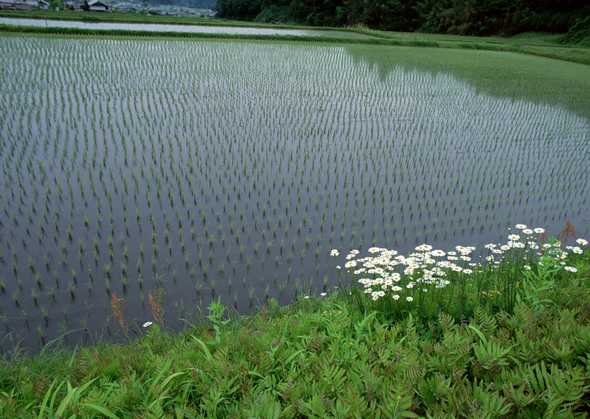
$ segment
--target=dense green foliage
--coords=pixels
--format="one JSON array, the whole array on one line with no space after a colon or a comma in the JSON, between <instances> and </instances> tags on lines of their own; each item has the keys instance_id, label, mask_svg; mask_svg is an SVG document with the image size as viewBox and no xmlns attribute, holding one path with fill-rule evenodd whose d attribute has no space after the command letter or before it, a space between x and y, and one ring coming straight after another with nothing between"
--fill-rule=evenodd
<instances>
[{"instance_id":1,"label":"dense green foliage","mask_svg":"<svg viewBox=\"0 0 590 419\"><path fill-rule=\"evenodd\" d=\"M436 316L424 315L407 304L403 310L371 305L368 299L356 291L316 300L304 300L284 310L272 304L253 318L225 321L223 305L213 304L210 309L210 327L198 327L180 336L170 336L153 325L143 338L125 345L107 345L85 348L72 353L63 352L7 361L0 370L0 416L5 417L180 417L259 417L263 418L320 417L356 418L369 417L416 417L423 414L438 417L568 417L588 411L590 391L590 257L570 254L568 264L578 266L575 275L553 269L550 264L524 275L523 266L509 265L493 274L486 270L470 282L445 288L456 297L440 305ZM509 291L503 287L507 282L515 286Z\"/></svg>"},{"instance_id":2,"label":"dense green foliage","mask_svg":"<svg viewBox=\"0 0 590 419\"><path fill-rule=\"evenodd\" d=\"M328 0L320 2L312 0L218 0L218 8L221 16L242 19L255 19L260 21L299 22L314 25L340 26L345 25L366 25L372 28L399 31L418 31L475 35L512 34L527 31L566 32L577 24L588 24L582 19L590 13L590 8L585 0L388 0L383 1L367 0Z\"/></svg>"},{"instance_id":3,"label":"dense green foliage","mask_svg":"<svg viewBox=\"0 0 590 419\"><path fill-rule=\"evenodd\" d=\"M564 40L570 43L576 43L581 44L585 46L590 46L590 15L583 18L579 18L576 22L569 30Z\"/></svg>"}]
</instances>

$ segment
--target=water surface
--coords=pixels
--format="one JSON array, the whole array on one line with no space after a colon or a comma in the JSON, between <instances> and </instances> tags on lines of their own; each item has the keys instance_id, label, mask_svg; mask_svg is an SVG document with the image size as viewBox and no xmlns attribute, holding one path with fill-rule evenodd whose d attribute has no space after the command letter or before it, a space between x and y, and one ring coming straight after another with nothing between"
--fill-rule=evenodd
<instances>
[{"instance_id":1,"label":"water surface","mask_svg":"<svg viewBox=\"0 0 590 419\"><path fill-rule=\"evenodd\" d=\"M521 222L558 232L567 218L575 224L581 237L590 233L590 183L587 175L590 141L587 94L590 75L587 67L540 58L485 52L379 47L342 47L257 42L72 39L0 36L0 286L0 311L4 350L20 341L32 350L59 337L68 344L122 338L110 306L113 295L124 300L124 311L130 334L141 333L140 324L151 318L150 298L163 306L166 327L180 329L214 298L241 312L250 312L271 296L286 304L302 291L317 294L347 280L334 266L343 261L328 257L330 248L363 249L375 245L407 250L425 241L441 248L455 244L478 245L501 238L507 226Z\"/></svg>"},{"instance_id":2,"label":"water surface","mask_svg":"<svg viewBox=\"0 0 590 419\"><path fill-rule=\"evenodd\" d=\"M80 29L106 31L115 31L119 30L143 32L168 33L220 34L235 35L290 36L308 37L312 36L316 37L337 38L372 38L363 34L344 31L318 30L310 30L267 28L241 27L227 26L210 26L138 23L91 22L65 20L13 18L0 17L0 24L16 26L73 29Z\"/></svg>"}]
</instances>

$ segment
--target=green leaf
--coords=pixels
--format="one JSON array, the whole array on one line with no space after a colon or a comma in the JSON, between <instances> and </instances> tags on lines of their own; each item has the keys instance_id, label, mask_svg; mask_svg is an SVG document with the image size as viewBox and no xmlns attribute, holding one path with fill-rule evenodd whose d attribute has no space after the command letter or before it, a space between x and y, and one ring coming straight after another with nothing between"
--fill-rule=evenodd
<instances>
[{"instance_id":1,"label":"green leaf","mask_svg":"<svg viewBox=\"0 0 590 419\"><path fill-rule=\"evenodd\" d=\"M109 418L114 419L119 419L119 417L112 412L112 411L105 407L91 403L83 403L82 406L89 409L93 410Z\"/></svg>"},{"instance_id":2,"label":"green leaf","mask_svg":"<svg viewBox=\"0 0 590 419\"><path fill-rule=\"evenodd\" d=\"M483 333L476 327L470 324L468 327L469 328L475 332L476 334L484 344L487 344L487 340Z\"/></svg>"},{"instance_id":3,"label":"green leaf","mask_svg":"<svg viewBox=\"0 0 590 419\"><path fill-rule=\"evenodd\" d=\"M44 416L45 410L47 409L47 405L51 396L52 396L53 388L56 384L57 382L58 381L54 380L45 394L41 404L38 416L38 419L42 419ZM63 381L58 387L56 391L56 393L63 384Z\"/></svg>"},{"instance_id":4,"label":"green leaf","mask_svg":"<svg viewBox=\"0 0 590 419\"><path fill-rule=\"evenodd\" d=\"M205 355L206 359L210 361L213 358L206 344L201 340L196 337L197 336L192 336L193 340L194 340L199 344L203 351Z\"/></svg>"}]
</instances>

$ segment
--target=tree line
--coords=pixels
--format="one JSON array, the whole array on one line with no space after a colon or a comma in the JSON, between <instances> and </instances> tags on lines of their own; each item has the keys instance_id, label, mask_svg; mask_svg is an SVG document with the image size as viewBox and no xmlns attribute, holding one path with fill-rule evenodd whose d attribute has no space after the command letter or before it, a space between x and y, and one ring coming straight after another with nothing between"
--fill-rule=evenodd
<instances>
[{"instance_id":1,"label":"tree line","mask_svg":"<svg viewBox=\"0 0 590 419\"><path fill-rule=\"evenodd\" d=\"M399 31L415 31L469 35L484 35L501 34L508 35L529 31L564 33L581 22L586 23L590 14L590 0L584 0L218 0L217 6L220 17L279 23L295 23L322 26L336 26L363 25L376 29Z\"/></svg>"}]
</instances>

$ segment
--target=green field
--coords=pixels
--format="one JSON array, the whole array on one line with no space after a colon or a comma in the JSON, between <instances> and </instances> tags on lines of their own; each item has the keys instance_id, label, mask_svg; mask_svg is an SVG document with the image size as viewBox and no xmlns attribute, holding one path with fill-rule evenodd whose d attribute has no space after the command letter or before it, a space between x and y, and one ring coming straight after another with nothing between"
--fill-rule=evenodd
<instances>
[{"instance_id":1,"label":"green field","mask_svg":"<svg viewBox=\"0 0 590 419\"><path fill-rule=\"evenodd\" d=\"M388 45L426 46L432 47L512 51L581 63L590 64L590 48L579 45L569 45L563 41L564 35L537 33L526 33L511 37L482 37L416 33L390 32L370 29L363 27L336 28L330 27L315 27L300 25L278 25L211 18L154 16L142 14L115 12L111 13L64 11L59 12L49 11L2 11L0 16L45 19L69 20L87 22L151 23L166 24L212 26L242 27L309 30L313 32L304 39L291 38L292 40L323 41L330 37L330 42L358 43ZM285 39L290 37L280 35L272 36L223 35L189 34L155 34L149 34L153 36L198 37L216 37L253 39L274 38ZM78 34L89 35L94 33L89 30L65 30L30 28L29 32L44 33ZM144 36L148 34L129 31L113 31L112 35L137 35ZM1 26L0 30L21 31L27 30ZM370 39L354 38L354 34L367 35ZM329 35L332 31L340 35Z\"/></svg>"}]
</instances>

